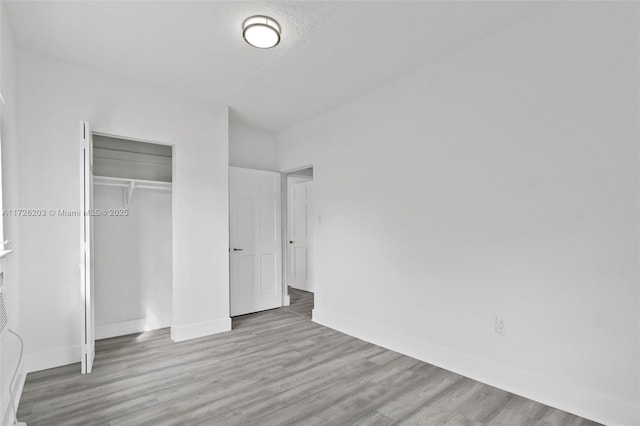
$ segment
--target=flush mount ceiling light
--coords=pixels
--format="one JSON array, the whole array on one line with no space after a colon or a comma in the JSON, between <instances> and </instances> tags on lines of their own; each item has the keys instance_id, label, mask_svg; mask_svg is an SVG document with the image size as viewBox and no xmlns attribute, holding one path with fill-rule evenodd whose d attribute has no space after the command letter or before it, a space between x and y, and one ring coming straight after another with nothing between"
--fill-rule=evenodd
<instances>
[{"instance_id":1,"label":"flush mount ceiling light","mask_svg":"<svg viewBox=\"0 0 640 426\"><path fill-rule=\"evenodd\" d=\"M269 17L260 15L248 17L242 24L243 36L246 42L255 47L263 49L271 48L277 45L280 41L281 27L275 20Z\"/></svg>"}]
</instances>

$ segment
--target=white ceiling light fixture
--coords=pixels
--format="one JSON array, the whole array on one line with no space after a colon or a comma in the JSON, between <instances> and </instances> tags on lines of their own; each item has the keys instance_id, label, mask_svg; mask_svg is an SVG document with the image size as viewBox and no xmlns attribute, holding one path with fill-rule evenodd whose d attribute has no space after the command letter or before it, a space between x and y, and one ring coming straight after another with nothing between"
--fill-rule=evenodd
<instances>
[{"instance_id":1,"label":"white ceiling light fixture","mask_svg":"<svg viewBox=\"0 0 640 426\"><path fill-rule=\"evenodd\" d=\"M242 23L243 33L243 37L247 43L257 48L266 49L274 47L280 42L281 28L277 21L269 17L261 15L256 15L248 18Z\"/></svg>"}]
</instances>

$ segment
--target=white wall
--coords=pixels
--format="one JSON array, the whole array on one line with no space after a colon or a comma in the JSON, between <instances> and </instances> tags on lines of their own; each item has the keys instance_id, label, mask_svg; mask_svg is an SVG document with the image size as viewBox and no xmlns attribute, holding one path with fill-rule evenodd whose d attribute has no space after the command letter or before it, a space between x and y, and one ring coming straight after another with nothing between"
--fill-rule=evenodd
<instances>
[{"instance_id":1,"label":"white wall","mask_svg":"<svg viewBox=\"0 0 640 426\"><path fill-rule=\"evenodd\" d=\"M4 2L0 0L0 90L5 101L4 105L0 104L0 119L1 127L0 136L2 148L1 156L2 160L2 202L3 208L8 209L18 207L18 176L19 164L17 160L18 144L18 135L16 111L17 104L15 48L11 26L4 8ZM0 260L0 271L4 272L5 292L10 328L18 333L22 332L20 317L20 285L19 262L20 254L18 220L14 217L3 217L4 238L13 240L13 244L6 247L15 249L14 253ZM13 419L9 409L9 396L8 387L18 359L19 348L16 337L5 332L0 340L0 424L5 424ZM14 395L19 395L24 379L24 369L22 368L14 386Z\"/></svg>"},{"instance_id":2,"label":"white wall","mask_svg":"<svg viewBox=\"0 0 640 426\"><path fill-rule=\"evenodd\" d=\"M639 353L638 146L639 134L638 79L638 3L576 2L554 5L538 15L371 94L278 135L279 169L284 170L314 164L316 302L315 321L519 394L608 424L639 425ZM495 314L506 317L506 336L494 332Z\"/></svg>"},{"instance_id":3,"label":"white wall","mask_svg":"<svg viewBox=\"0 0 640 426\"><path fill-rule=\"evenodd\" d=\"M130 204L124 205L122 188L94 186L94 208L99 209L127 209L128 216L97 216L94 223L94 248L96 309L95 313L97 338L102 338L171 326L172 294L171 193L167 191L140 189L135 190Z\"/></svg>"},{"instance_id":4,"label":"white wall","mask_svg":"<svg viewBox=\"0 0 640 426\"><path fill-rule=\"evenodd\" d=\"M230 125L229 130L229 165L231 166L263 170L273 171L277 170L277 161L275 143L275 137L269 133L246 127L235 125Z\"/></svg>"},{"instance_id":5,"label":"white wall","mask_svg":"<svg viewBox=\"0 0 640 426\"><path fill-rule=\"evenodd\" d=\"M30 52L20 51L18 57L20 156L19 185L21 207L53 209L78 209L80 201L78 126L81 119L90 121L94 131L136 139L174 144L173 219L173 315L172 338L180 340L230 329L228 296L228 108L215 106L145 86L116 76ZM28 369L35 370L78 361L82 310L79 287L79 246L80 224L77 217L24 218L20 224L22 310Z\"/></svg>"}]
</instances>

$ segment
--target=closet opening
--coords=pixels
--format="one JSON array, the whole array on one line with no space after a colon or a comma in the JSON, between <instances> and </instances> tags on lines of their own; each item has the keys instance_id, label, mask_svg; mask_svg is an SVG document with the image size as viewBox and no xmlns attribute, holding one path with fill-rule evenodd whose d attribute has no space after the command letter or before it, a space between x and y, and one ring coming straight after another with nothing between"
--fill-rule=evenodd
<instances>
[{"instance_id":1,"label":"closet opening","mask_svg":"<svg viewBox=\"0 0 640 426\"><path fill-rule=\"evenodd\" d=\"M95 213L92 221L93 271L95 314L95 339L103 339L169 327L172 322L172 204L173 146L137 141L93 133L93 148L92 152L93 168L92 202Z\"/></svg>"}]
</instances>

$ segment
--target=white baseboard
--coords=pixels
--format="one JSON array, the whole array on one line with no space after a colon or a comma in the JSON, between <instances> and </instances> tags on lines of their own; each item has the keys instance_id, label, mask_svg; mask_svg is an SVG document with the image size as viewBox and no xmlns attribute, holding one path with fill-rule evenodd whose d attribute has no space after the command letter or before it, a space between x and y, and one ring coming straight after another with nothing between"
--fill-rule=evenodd
<instances>
[{"instance_id":1,"label":"white baseboard","mask_svg":"<svg viewBox=\"0 0 640 426\"><path fill-rule=\"evenodd\" d=\"M16 377L16 381L13 388L11 395L13 396L14 406L17 410L18 409L24 386L26 378L26 372L22 368ZM5 408L3 412L4 414L1 420L3 426L9 426L14 424L14 412L9 399L7 399L7 403Z\"/></svg>"},{"instance_id":2,"label":"white baseboard","mask_svg":"<svg viewBox=\"0 0 640 426\"><path fill-rule=\"evenodd\" d=\"M482 359L441 346L398 334L396 331L371 325L324 310L314 309L312 319L317 323L369 342L504 390L609 426L628 426L640 424L640 405L615 399L531 373Z\"/></svg>"},{"instance_id":3,"label":"white baseboard","mask_svg":"<svg viewBox=\"0 0 640 426\"><path fill-rule=\"evenodd\" d=\"M283 306L290 306L290 295L285 295L284 300Z\"/></svg>"},{"instance_id":4,"label":"white baseboard","mask_svg":"<svg viewBox=\"0 0 640 426\"><path fill-rule=\"evenodd\" d=\"M33 372L80 362L81 360L81 350L80 345L75 345L67 347L55 349L41 352L26 354L24 360L26 372ZM78 367L78 371L80 371L80 367Z\"/></svg>"},{"instance_id":5,"label":"white baseboard","mask_svg":"<svg viewBox=\"0 0 640 426\"><path fill-rule=\"evenodd\" d=\"M80 362L81 358L80 345L74 345L68 347L55 349L41 352L26 354L24 358L25 369L28 373ZM231 318L227 318L219 320L206 322L184 326L171 326L171 336L173 340L177 342L218 333L231 330ZM124 332L133 329L131 328L140 324L136 321L129 321L115 324L111 329L110 325L99 332L118 332L118 335L128 334L146 330L131 331L130 333ZM96 333L98 337L98 327Z\"/></svg>"},{"instance_id":6,"label":"white baseboard","mask_svg":"<svg viewBox=\"0 0 640 426\"><path fill-rule=\"evenodd\" d=\"M210 335L231 330L231 318L225 318L217 320L209 321L181 326L171 326L171 337L173 341L178 342Z\"/></svg>"},{"instance_id":7,"label":"white baseboard","mask_svg":"<svg viewBox=\"0 0 640 426\"><path fill-rule=\"evenodd\" d=\"M297 286L291 285L292 288L308 292L314 293L314 286L312 285L301 286L295 285Z\"/></svg>"},{"instance_id":8,"label":"white baseboard","mask_svg":"<svg viewBox=\"0 0 640 426\"><path fill-rule=\"evenodd\" d=\"M101 339L137 333L168 327L171 325L169 321L165 323L152 321L144 318L140 319L100 325L96 325L95 334L97 339Z\"/></svg>"}]
</instances>

